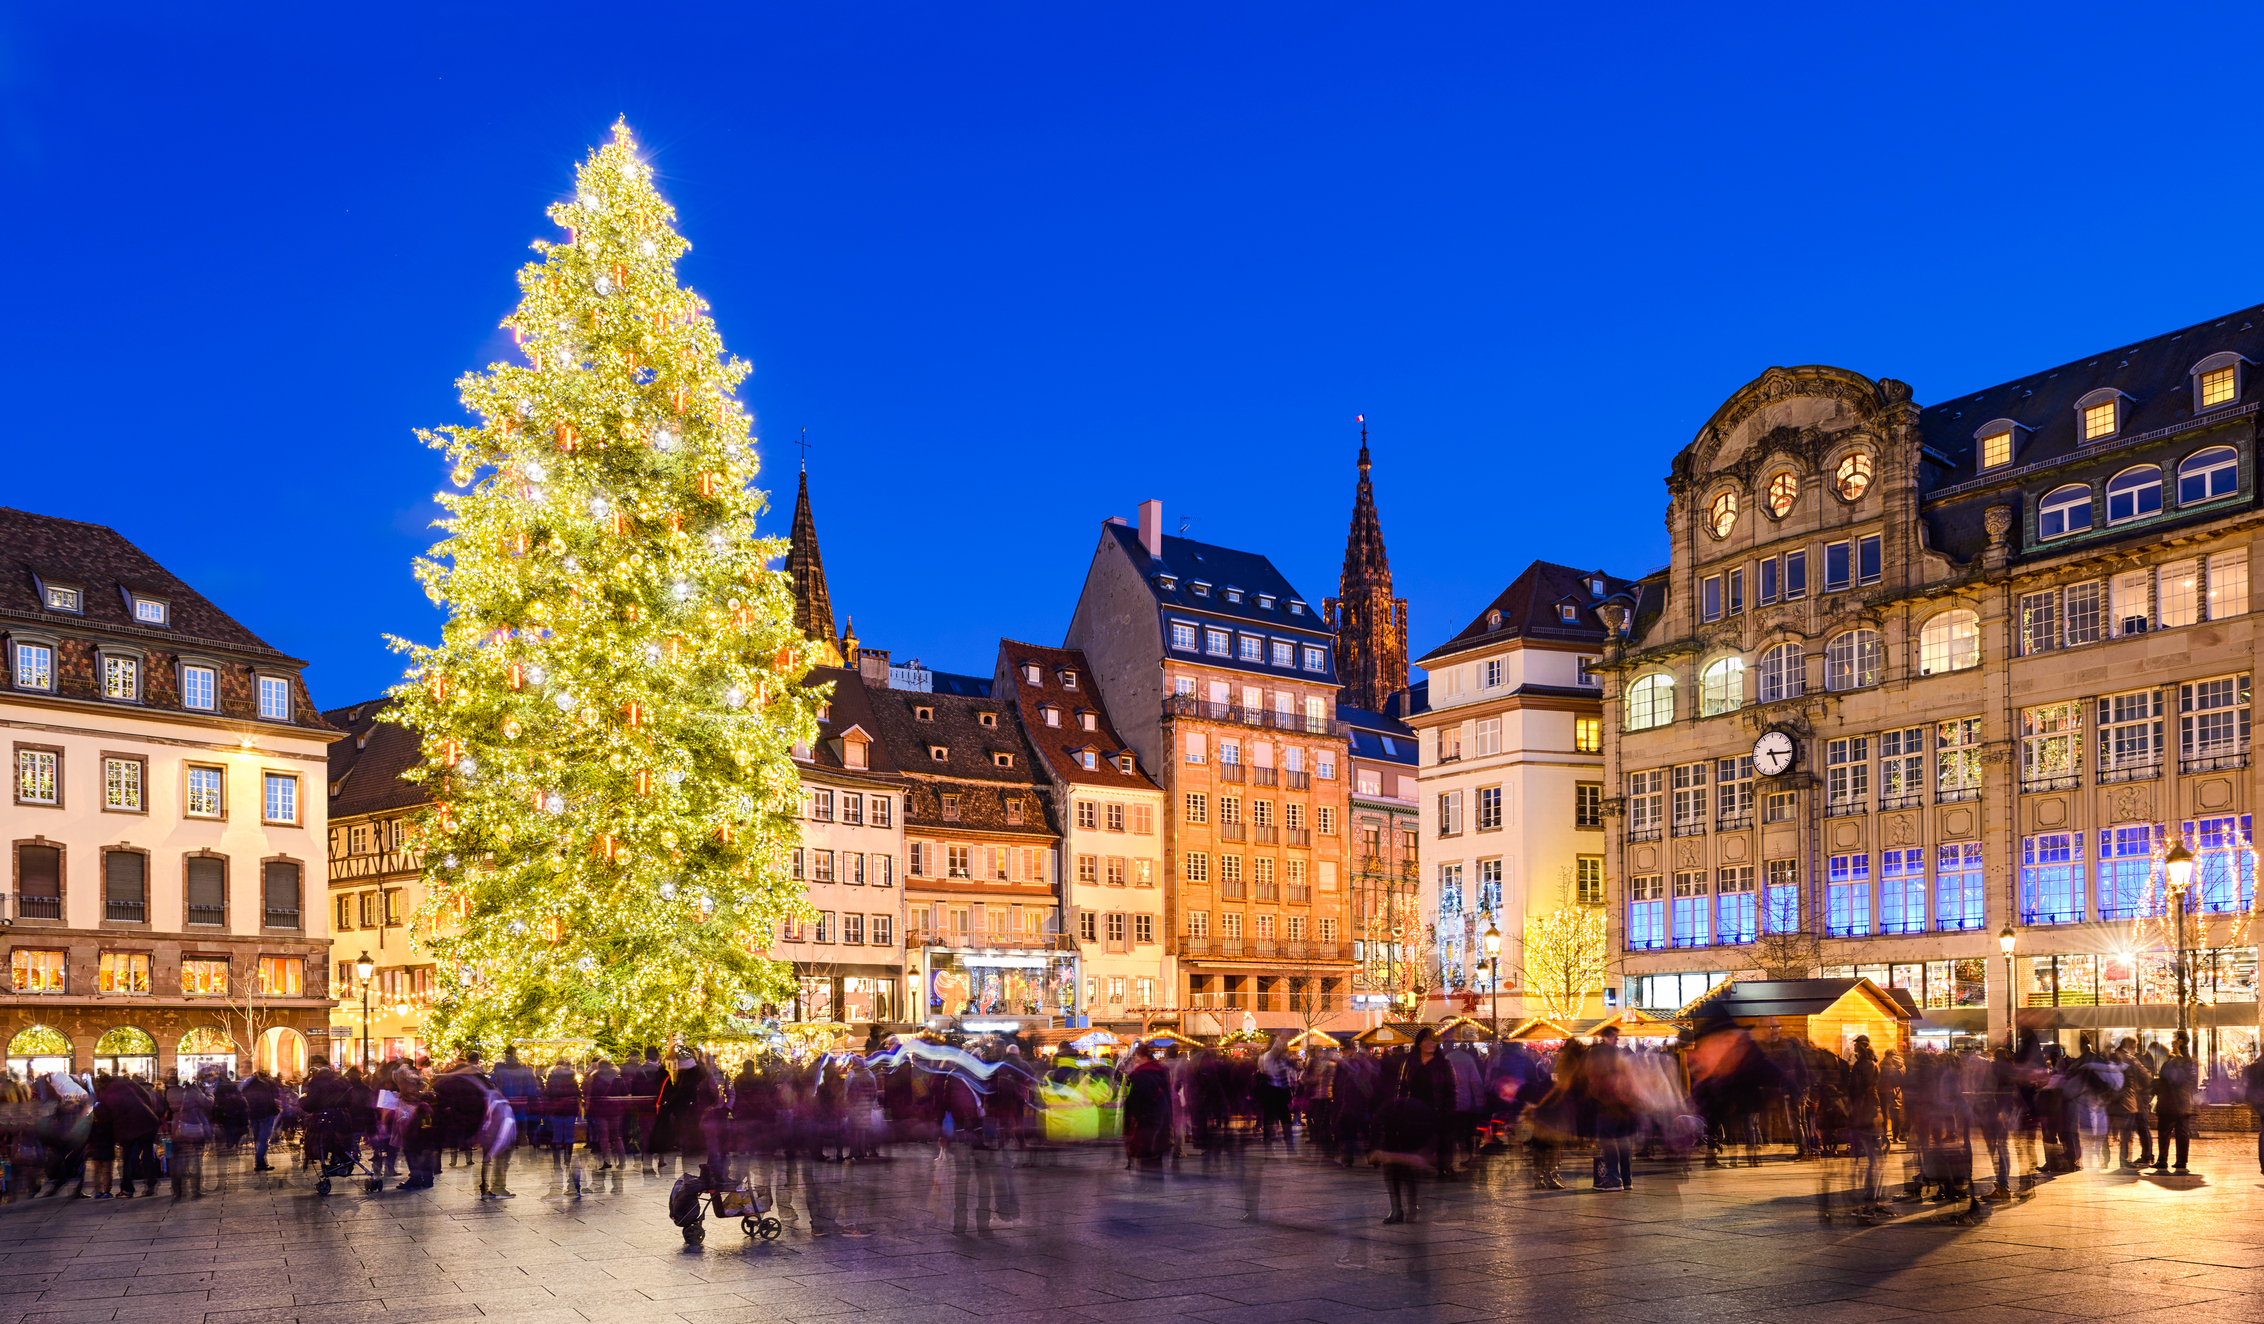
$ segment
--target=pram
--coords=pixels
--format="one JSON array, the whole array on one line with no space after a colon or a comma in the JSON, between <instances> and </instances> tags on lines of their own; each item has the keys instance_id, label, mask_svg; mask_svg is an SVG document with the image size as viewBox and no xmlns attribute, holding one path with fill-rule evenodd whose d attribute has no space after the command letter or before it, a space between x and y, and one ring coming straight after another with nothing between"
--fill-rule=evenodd
<instances>
[{"instance_id":1,"label":"pram","mask_svg":"<svg viewBox=\"0 0 2264 1324\"><path fill-rule=\"evenodd\" d=\"M739 1218L743 1233L769 1242L782 1234L784 1223L770 1212L774 1205L768 1185L755 1185L744 1179L734 1183L717 1179L705 1163L697 1175L687 1174L679 1177L671 1191L669 1209L671 1220L681 1227L686 1244L697 1245L704 1241L704 1221L710 1208L718 1219Z\"/></svg>"},{"instance_id":2,"label":"pram","mask_svg":"<svg viewBox=\"0 0 2264 1324\"><path fill-rule=\"evenodd\" d=\"M334 1179L362 1178L364 1192L374 1194L383 1189L383 1178L363 1157L360 1131L355 1129L354 1120L357 1113L368 1113L368 1109L349 1108L325 1109L308 1121L307 1143L320 1146L318 1173L315 1189L317 1196L329 1196Z\"/></svg>"}]
</instances>

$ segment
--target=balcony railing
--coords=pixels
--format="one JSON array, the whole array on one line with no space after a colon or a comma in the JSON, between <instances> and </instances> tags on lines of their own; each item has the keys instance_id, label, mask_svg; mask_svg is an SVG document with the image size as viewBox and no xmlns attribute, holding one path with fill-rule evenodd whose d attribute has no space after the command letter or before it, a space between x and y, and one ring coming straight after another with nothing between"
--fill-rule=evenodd
<instances>
[{"instance_id":1,"label":"balcony railing","mask_svg":"<svg viewBox=\"0 0 2264 1324\"><path fill-rule=\"evenodd\" d=\"M1312 735L1334 736L1340 733L1339 724L1332 718L1307 716L1301 713L1271 711L1229 703L1216 703L1191 694L1174 694L1165 699L1166 714L1257 727L1263 727Z\"/></svg>"},{"instance_id":2,"label":"balcony railing","mask_svg":"<svg viewBox=\"0 0 2264 1324\"><path fill-rule=\"evenodd\" d=\"M1220 780L1235 783L1243 783L1246 779L1245 767L1237 762L1222 762L1217 765L1217 774Z\"/></svg>"},{"instance_id":3,"label":"balcony railing","mask_svg":"<svg viewBox=\"0 0 2264 1324\"><path fill-rule=\"evenodd\" d=\"M1246 900L1245 883L1241 880L1227 880L1219 883L1220 895L1221 900Z\"/></svg>"},{"instance_id":4,"label":"balcony railing","mask_svg":"<svg viewBox=\"0 0 2264 1324\"><path fill-rule=\"evenodd\" d=\"M1250 769L1251 784L1263 787L1272 787L1278 785L1277 770L1270 767L1257 766Z\"/></svg>"},{"instance_id":5,"label":"balcony railing","mask_svg":"<svg viewBox=\"0 0 2264 1324\"><path fill-rule=\"evenodd\" d=\"M1700 836L1706 832L1706 825L1704 821L1678 821L1672 825L1672 835L1678 838Z\"/></svg>"},{"instance_id":6,"label":"balcony railing","mask_svg":"<svg viewBox=\"0 0 2264 1324\"><path fill-rule=\"evenodd\" d=\"M1661 840L1663 835L1662 829L1655 827L1629 829L1626 835L1626 840L1631 843L1654 842Z\"/></svg>"},{"instance_id":7,"label":"balcony railing","mask_svg":"<svg viewBox=\"0 0 2264 1324\"><path fill-rule=\"evenodd\" d=\"M1717 831L1731 831L1749 829L1752 825L1752 815L1748 813L1718 818L1715 826Z\"/></svg>"},{"instance_id":8,"label":"balcony railing","mask_svg":"<svg viewBox=\"0 0 2264 1324\"><path fill-rule=\"evenodd\" d=\"M1865 800L1846 800L1829 802L1826 807L1826 817L1834 817L1861 815L1869 812L1869 802Z\"/></svg>"},{"instance_id":9,"label":"balcony railing","mask_svg":"<svg viewBox=\"0 0 2264 1324\"><path fill-rule=\"evenodd\" d=\"M1285 785L1288 790L1304 790L1309 788L1310 774L1304 771L1292 769L1285 772Z\"/></svg>"},{"instance_id":10,"label":"balcony railing","mask_svg":"<svg viewBox=\"0 0 2264 1324\"><path fill-rule=\"evenodd\" d=\"M2062 775L2023 778L2020 786L2023 794L2075 789L2081 785L2081 773L2070 773Z\"/></svg>"},{"instance_id":11,"label":"balcony railing","mask_svg":"<svg viewBox=\"0 0 2264 1324\"><path fill-rule=\"evenodd\" d=\"M2240 769L2246 768L2249 764L2249 752L2245 747L2235 750L2220 751L2189 758L2180 758L2179 765L2181 774L2191 774Z\"/></svg>"},{"instance_id":12,"label":"balcony railing","mask_svg":"<svg viewBox=\"0 0 2264 1324\"><path fill-rule=\"evenodd\" d=\"M2162 761L2158 758L2144 761L2135 760L2109 767L2102 767L2097 773L2097 782L2101 785L2159 779L2162 774Z\"/></svg>"},{"instance_id":13,"label":"balcony railing","mask_svg":"<svg viewBox=\"0 0 2264 1324\"><path fill-rule=\"evenodd\" d=\"M146 920L147 906L145 901L130 901L108 900L105 906L105 919L109 921L142 922ZM292 926L296 925L296 912L292 912Z\"/></svg>"},{"instance_id":14,"label":"balcony railing","mask_svg":"<svg viewBox=\"0 0 2264 1324\"><path fill-rule=\"evenodd\" d=\"M1981 787L1971 787L1938 789L1934 796L1936 804L1944 804L1975 801L1981 797Z\"/></svg>"},{"instance_id":15,"label":"balcony railing","mask_svg":"<svg viewBox=\"0 0 2264 1324\"><path fill-rule=\"evenodd\" d=\"M1245 826L1240 823L1222 823L1217 826L1217 835L1220 840L1231 841L1245 841Z\"/></svg>"},{"instance_id":16,"label":"balcony railing","mask_svg":"<svg viewBox=\"0 0 2264 1324\"><path fill-rule=\"evenodd\" d=\"M1915 793L1896 796L1881 796L1876 807L1881 811L1915 808L1923 805L1923 795Z\"/></svg>"},{"instance_id":17,"label":"balcony railing","mask_svg":"<svg viewBox=\"0 0 2264 1324\"><path fill-rule=\"evenodd\" d=\"M1252 842L1259 844L1278 844L1279 838L1279 829L1274 825L1259 824L1252 827Z\"/></svg>"},{"instance_id":18,"label":"balcony railing","mask_svg":"<svg viewBox=\"0 0 2264 1324\"><path fill-rule=\"evenodd\" d=\"M60 920L62 916L62 905L60 896L37 896L18 893L16 897L16 918L28 920Z\"/></svg>"},{"instance_id":19,"label":"balcony railing","mask_svg":"<svg viewBox=\"0 0 2264 1324\"><path fill-rule=\"evenodd\" d=\"M1298 848L1311 848L1311 829L1299 828L1289 828L1285 830L1285 844Z\"/></svg>"},{"instance_id":20,"label":"balcony railing","mask_svg":"<svg viewBox=\"0 0 2264 1324\"><path fill-rule=\"evenodd\" d=\"M1280 899L1279 890L1279 884L1275 882L1258 882L1253 885L1254 896L1253 900L1263 903L1278 903Z\"/></svg>"},{"instance_id":21,"label":"balcony railing","mask_svg":"<svg viewBox=\"0 0 2264 1324\"><path fill-rule=\"evenodd\" d=\"M186 907L186 924L193 926L221 926L225 920L225 906L202 906L193 904Z\"/></svg>"},{"instance_id":22,"label":"balcony railing","mask_svg":"<svg viewBox=\"0 0 2264 1324\"><path fill-rule=\"evenodd\" d=\"M1291 884L1286 886L1286 899L1289 904L1308 905L1312 903L1312 890L1309 884Z\"/></svg>"}]
</instances>

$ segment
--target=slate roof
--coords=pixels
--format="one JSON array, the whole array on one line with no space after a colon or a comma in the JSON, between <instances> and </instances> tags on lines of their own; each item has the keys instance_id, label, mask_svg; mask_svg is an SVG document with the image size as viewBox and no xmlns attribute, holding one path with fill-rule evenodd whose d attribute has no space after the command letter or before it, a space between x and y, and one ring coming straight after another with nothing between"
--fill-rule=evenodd
<instances>
[{"instance_id":1,"label":"slate roof","mask_svg":"<svg viewBox=\"0 0 2264 1324\"><path fill-rule=\"evenodd\" d=\"M946 831L955 827L1052 835L1042 774L1035 765L1035 753L1024 737L1013 704L975 696L896 690L868 690L874 717L895 769L914 780L907 822ZM961 817L955 824L941 820L937 797L946 792L960 795ZM1024 799L1025 823L1013 826L1005 821L1004 800L1009 796ZM996 766L992 756L1001 752L1013 755L1012 767ZM986 727L980 723L983 713L995 715L997 726ZM942 746L947 756L939 760L931 755L931 746ZM915 715L922 708L932 714L924 720Z\"/></svg>"},{"instance_id":2,"label":"slate roof","mask_svg":"<svg viewBox=\"0 0 2264 1324\"><path fill-rule=\"evenodd\" d=\"M382 697L322 714L330 725L347 732L350 738L336 741L329 747L328 782L336 789L329 802L328 817L333 821L351 816L412 808L429 802L421 785L402 780L403 773L421 762L420 736L414 729L377 720L391 700Z\"/></svg>"},{"instance_id":3,"label":"slate roof","mask_svg":"<svg viewBox=\"0 0 2264 1324\"><path fill-rule=\"evenodd\" d=\"M1855 978L1731 982L1723 985L1688 1009L1694 1013L1703 1008L1718 1008L1734 1017L1764 1017L1807 1016L1822 1014L1858 985L1866 985L1890 1007L1911 1010L1915 1019L1915 1007L1905 999L1899 1000L1867 979Z\"/></svg>"},{"instance_id":4,"label":"slate roof","mask_svg":"<svg viewBox=\"0 0 2264 1324\"><path fill-rule=\"evenodd\" d=\"M1164 534L1160 561L1149 558L1136 529L1126 525L1105 522L1104 531L1117 540L1160 605L1175 610L1249 622L1276 631L1295 631L1327 637L1330 633L1319 615L1319 604L1302 596L1264 556ZM1177 588L1168 592L1155 580L1160 571L1178 576ZM1190 586L1199 579L1212 585L1209 596L1197 596ZM1241 603L1227 601L1224 590L1230 587L1244 591ZM1270 609L1259 606L1259 595L1272 595L1276 605ZM1292 614L1288 605L1293 600L1305 603L1303 615Z\"/></svg>"},{"instance_id":5,"label":"slate roof","mask_svg":"<svg viewBox=\"0 0 2264 1324\"><path fill-rule=\"evenodd\" d=\"M1115 789L1160 790L1135 762L1132 773L1121 772L1113 759L1130 748L1112 726L1095 673L1079 650L1001 640L998 675L991 688L1010 687L1024 735L1057 781ZM1089 748L1097 751L1100 766L1088 772L1077 759L1078 752ZM1060 711L1060 727L1047 727L1040 709L1049 702ZM1040 666L1040 683L1033 685L1024 680L1021 669L1031 662ZM1095 718L1095 731L1085 731L1079 715L1089 711ZM1064 684L1063 670L1074 671L1077 683L1073 690Z\"/></svg>"},{"instance_id":6,"label":"slate roof","mask_svg":"<svg viewBox=\"0 0 2264 1324\"><path fill-rule=\"evenodd\" d=\"M1601 648L1608 632L1594 608L1607 597L1630 588L1631 582L1599 570L1587 571L1544 561L1534 561L1456 635L1416 660L1418 665L1475 648L1517 639L1572 643ZM1562 620L1556 608L1565 601L1575 605L1578 619L1570 623ZM1602 578L1606 592L1601 596L1591 591L1588 580ZM1496 610L1500 613L1499 625L1488 622Z\"/></svg>"},{"instance_id":7,"label":"slate roof","mask_svg":"<svg viewBox=\"0 0 2264 1324\"><path fill-rule=\"evenodd\" d=\"M273 648L110 527L0 507L0 583L0 615L61 630L93 626L111 634L181 647L200 645L305 665ZM171 625L162 627L137 623L131 616L124 589L167 600ZM50 612L44 607L36 577L82 589L82 613Z\"/></svg>"},{"instance_id":8,"label":"slate roof","mask_svg":"<svg viewBox=\"0 0 2264 1324\"><path fill-rule=\"evenodd\" d=\"M873 775L891 779L899 770L892 749L885 739L874 710L873 697L858 671L852 668L812 667L803 685L813 688L830 682L833 686L828 719L819 723L820 739L812 748L806 767L853 777ZM841 735L853 728L861 728L870 740L867 750L868 769L850 769L843 763Z\"/></svg>"},{"instance_id":9,"label":"slate roof","mask_svg":"<svg viewBox=\"0 0 2264 1324\"><path fill-rule=\"evenodd\" d=\"M1410 727L1392 717L1341 703L1337 705L1338 720L1346 729L1352 755L1372 761L1417 766L1419 752L1418 737ZM1385 739L1391 740L1393 748L1386 750Z\"/></svg>"}]
</instances>

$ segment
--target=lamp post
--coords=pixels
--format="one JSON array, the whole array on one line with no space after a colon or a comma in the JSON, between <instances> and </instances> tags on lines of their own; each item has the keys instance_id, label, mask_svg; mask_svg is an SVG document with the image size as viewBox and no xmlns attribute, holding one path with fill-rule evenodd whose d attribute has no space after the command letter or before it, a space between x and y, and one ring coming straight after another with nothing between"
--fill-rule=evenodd
<instances>
[{"instance_id":1,"label":"lamp post","mask_svg":"<svg viewBox=\"0 0 2264 1324\"><path fill-rule=\"evenodd\" d=\"M1499 1025L1499 958L1502 942L1502 936L1496 923L1490 920L1488 928L1481 938L1491 966L1490 982L1491 994L1491 1033L1498 1047Z\"/></svg>"},{"instance_id":2,"label":"lamp post","mask_svg":"<svg viewBox=\"0 0 2264 1324\"><path fill-rule=\"evenodd\" d=\"M365 1071L370 1068L370 1035L369 1031L370 1009L370 983L374 968L373 960L364 948L355 964L355 970L361 985L363 1057L362 1064Z\"/></svg>"},{"instance_id":3,"label":"lamp post","mask_svg":"<svg viewBox=\"0 0 2264 1324\"><path fill-rule=\"evenodd\" d=\"M2017 933L2009 921L1998 937L2006 971L2007 1023L2007 1047L2009 1052L2016 1050L2015 1032L2016 1002L2013 953L2017 940Z\"/></svg>"},{"instance_id":4,"label":"lamp post","mask_svg":"<svg viewBox=\"0 0 2264 1324\"><path fill-rule=\"evenodd\" d=\"M2190 977L2186 957L2185 896L2192 882L2195 869L2195 854L2183 843L2182 837L2165 855L2165 876L2172 903L2175 928L2175 956L2173 968L2177 1000L2178 1034L2187 1041L2188 1052L2192 1051L2187 1008L2190 989Z\"/></svg>"}]
</instances>

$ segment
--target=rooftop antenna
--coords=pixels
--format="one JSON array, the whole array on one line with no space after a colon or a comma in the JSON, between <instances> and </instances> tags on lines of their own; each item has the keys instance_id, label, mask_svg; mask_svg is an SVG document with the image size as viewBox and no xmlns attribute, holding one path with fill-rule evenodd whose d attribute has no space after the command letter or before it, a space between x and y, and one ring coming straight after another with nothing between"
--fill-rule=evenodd
<instances>
[{"instance_id":1,"label":"rooftop antenna","mask_svg":"<svg viewBox=\"0 0 2264 1324\"><path fill-rule=\"evenodd\" d=\"M1188 515L1182 515L1179 528L1179 536L1185 537L1189 531L1190 526L1200 518Z\"/></svg>"},{"instance_id":2,"label":"rooftop antenna","mask_svg":"<svg viewBox=\"0 0 2264 1324\"><path fill-rule=\"evenodd\" d=\"M806 473L807 469L807 452L810 444L807 440L807 426L802 426L800 438L795 444L802 450L801 463L801 472Z\"/></svg>"}]
</instances>

